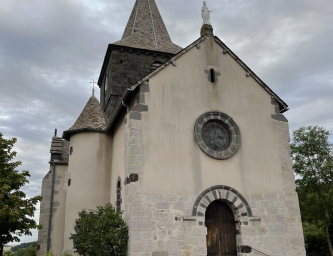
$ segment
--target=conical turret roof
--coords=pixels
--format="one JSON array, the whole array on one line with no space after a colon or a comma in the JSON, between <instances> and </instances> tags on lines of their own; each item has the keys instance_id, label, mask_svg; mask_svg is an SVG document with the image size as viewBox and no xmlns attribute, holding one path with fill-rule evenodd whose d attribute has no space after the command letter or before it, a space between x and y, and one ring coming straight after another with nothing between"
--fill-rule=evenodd
<instances>
[{"instance_id":1,"label":"conical turret roof","mask_svg":"<svg viewBox=\"0 0 333 256\"><path fill-rule=\"evenodd\" d=\"M102 110L100 105L96 97L95 96L91 96L83 110L78 118L74 124L71 128L67 130L67 132L75 130L88 129L102 130L106 129L107 126L109 121L107 116L103 110Z\"/></svg>"},{"instance_id":2,"label":"conical turret roof","mask_svg":"<svg viewBox=\"0 0 333 256\"><path fill-rule=\"evenodd\" d=\"M179 52L182 48L172 42L169 35L162 18L160 14L157 6L154 0L136 0L135 4L126 27L121 40L112 44L120 45L137 48L164 52L175 53Z\"/></svg>"}]
</instances>

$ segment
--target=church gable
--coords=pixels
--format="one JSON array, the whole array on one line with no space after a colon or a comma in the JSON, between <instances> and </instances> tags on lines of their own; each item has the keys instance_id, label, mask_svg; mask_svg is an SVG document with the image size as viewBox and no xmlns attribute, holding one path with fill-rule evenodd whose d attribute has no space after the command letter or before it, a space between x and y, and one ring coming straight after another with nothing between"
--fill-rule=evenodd
<instances>
[{"instance_id":1,"label":"church gable","mask_svg":"<svg viewBox=\"0 0 333 256\"><path fill-rule=\"evenodd\" d=\"M227 54L235 60L244 70L247 77L252 77L267 93L271 95L272 99L273 99L278 103L279 107L279 111L282 113L288 110L288 105L276 94L248 67L243 61L224 44L218 37L214 36L215 42L221 47L223 51L223 55ZM200 47L200 43L204 41L208 37L204 36L195 41L162 65L153 72L137 82L137 83L131 86L132 91L142 83L149 80L149 79L162 70L166 67L170 65L176 66L176 61L193 48L196 47L198 50ZM219 72L215 72L216 71L212 68L205 70L207 77L211 82L216 82L211 79L217 79L218 81ZM212 72L215 73L212 78Z\"/></svg>"},{"instance_id":2,"label":"church gable","mask_svg":"<svg viewBox=\"0 0 333 256\"><path fill-rule=\"evenodd\" d=\"M278 144L279 134L273 127L276 121L287 121L273 118L274 114L284 116L276 111L276 100L272 100L273 95L263 88L254 77L248 76L243 67L230 55L225 53L214 37L202 37L188 48L183 49L181 57L177 55L148 76L149 82L145 82L138 87L134 92L149 84L149 91L141 93L140 97L144 96L144 103L148 112L140 112L137 107L131 108L128 116L131 120L137 113L142 123L142 145L144 145L144 163L145 175L149 176L153 183L144 184L147 194L150 189L163 194L168 193L168 186L162 185L168 182L172 183L176 176L178 180L196 179L193 175L200 173L205 179L205 187L214 185L222 167L224 171L224 183L235 188L243 187L241 193L249 189L254 193L264 190L280 190L284 183L278 172L280 167L279 148L270 146ZM196 137L195 124L202 115L210 112L219 119L222 115L227 123L235 122L230 128L239 127L240 141L235 143L236 150L222 157L212 155L202 147ZM267 183L257 184L256 179L261 176L268 180L275 181L271 188L267 188ZM197 194L199 187L194 184L189 184L186 188L180 187L179 189ZM247 180L246 184L239 184L238 176L242 176ZM215 83L211 78L214 69ZM234 168L235 163L243 167ZM196 159L191 162L186 159Z\"/></svg>"}]
</instances>

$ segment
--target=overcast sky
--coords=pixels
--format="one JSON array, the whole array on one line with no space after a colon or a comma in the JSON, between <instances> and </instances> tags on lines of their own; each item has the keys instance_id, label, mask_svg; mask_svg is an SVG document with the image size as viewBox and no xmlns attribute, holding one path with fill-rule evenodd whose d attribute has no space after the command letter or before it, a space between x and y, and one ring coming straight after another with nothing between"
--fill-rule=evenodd
<instances>
[{"instance_id":1,"label":"overcast sky","mask_svg":"<svg viewBox=\"0 0 333 256\"><path fill-rule=\"evenodd\" d=\"M0 130L6 138L17 137L18 141L15 147L18 153L17 160L23 161L22 169L30 170L30 184L23 188L29 198L40 194L42 179L48 171L50 142L56 127L59 134L72 126L91 95L91 79L98 79L108 44L120 39L134 4L135 0L0 0ZM333 4L331 0L207 0L207 5L212 12L211 21L215 34L230 48L276 93L289 105L290 109L285 115L289 119L290 131L305 125L318 125L333 131ZM156 0L157 4L173 42L184 48L199 37L202 21L200 13L203 1L185 0ZM33 241L37 240L37 232L33 232L33 237L23 237L21 242ZM39 217L38 211L35 217L37 221Z\"/></svg>"}]
</instances>

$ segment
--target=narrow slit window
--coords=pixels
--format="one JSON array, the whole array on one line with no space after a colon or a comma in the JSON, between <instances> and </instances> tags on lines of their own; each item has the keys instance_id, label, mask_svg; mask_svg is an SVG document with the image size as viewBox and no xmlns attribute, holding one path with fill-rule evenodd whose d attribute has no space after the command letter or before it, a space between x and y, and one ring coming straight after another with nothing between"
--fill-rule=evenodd
<instances>
[{"instance_id":1,"label":"narrow slit window","mask_svg":"<svg viewBox=\"0 0 333 256\"><path fill-rule=\"evenodd\" d=\"M72 185L71 184L71 179L68 179L68 186Z\"/></svg>"},{"instance_id":2,"label":"narrow slit window","mask_svg":"<svg viewBox=\"0 0 333 256\"><path fill-rule=\"evenodd\" d=\"M119 176L117 183L117 188L116 193L117 197L116 204L116 211L119 212L121 211L121 180Z\"/></svg>"},{"instance_id":3,"label":"narrow slit window","mask_svg":"<svg viewBox=\"0 0 333 256\"><path fill-rule=\"evenodd\" d=\"M72 155L73 151L73 147L70 147L70 155Z\"/></svg>"},{"instance_id":4,"label":"narrow slit window","mask_svg":"<svg viewBox=\"0 0 333 256\"><path fill-rule=\"evenodd\" d=\"M108 86L108 82L107 75L105 75L105 82L104 87L106 93Z\"/></svg>"},{"instance_id":5,"label":"narrow slit window","mask_svg":"<svg viewBox=\"0 0 333 256\"><path fill-rule=\"evenodd\" d=\"M214 69L210 69L210 74L211 82L214 83L215 83L216 79L215 78L215 70Z\"/></svg>"}]
</instances>

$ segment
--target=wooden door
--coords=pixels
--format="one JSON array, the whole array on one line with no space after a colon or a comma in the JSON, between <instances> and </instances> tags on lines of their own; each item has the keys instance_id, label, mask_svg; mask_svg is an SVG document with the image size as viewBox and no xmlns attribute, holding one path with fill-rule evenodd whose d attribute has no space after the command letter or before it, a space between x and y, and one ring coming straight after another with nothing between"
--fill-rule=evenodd
<instances>
[{"instance_id":1,"label":"wooden door","mask_svg":"<svg viewBox=\"0 0 333 256\"><path fill-rule=\"evenodd\" d=\"M233 213L227 204L220 201L213 201L208 207L206 211L205 220L207 231L206 242L207 240L207 256L218 256L237 255L236 240L236 234L235 221Z\"/></svg>"}]
</instances>

